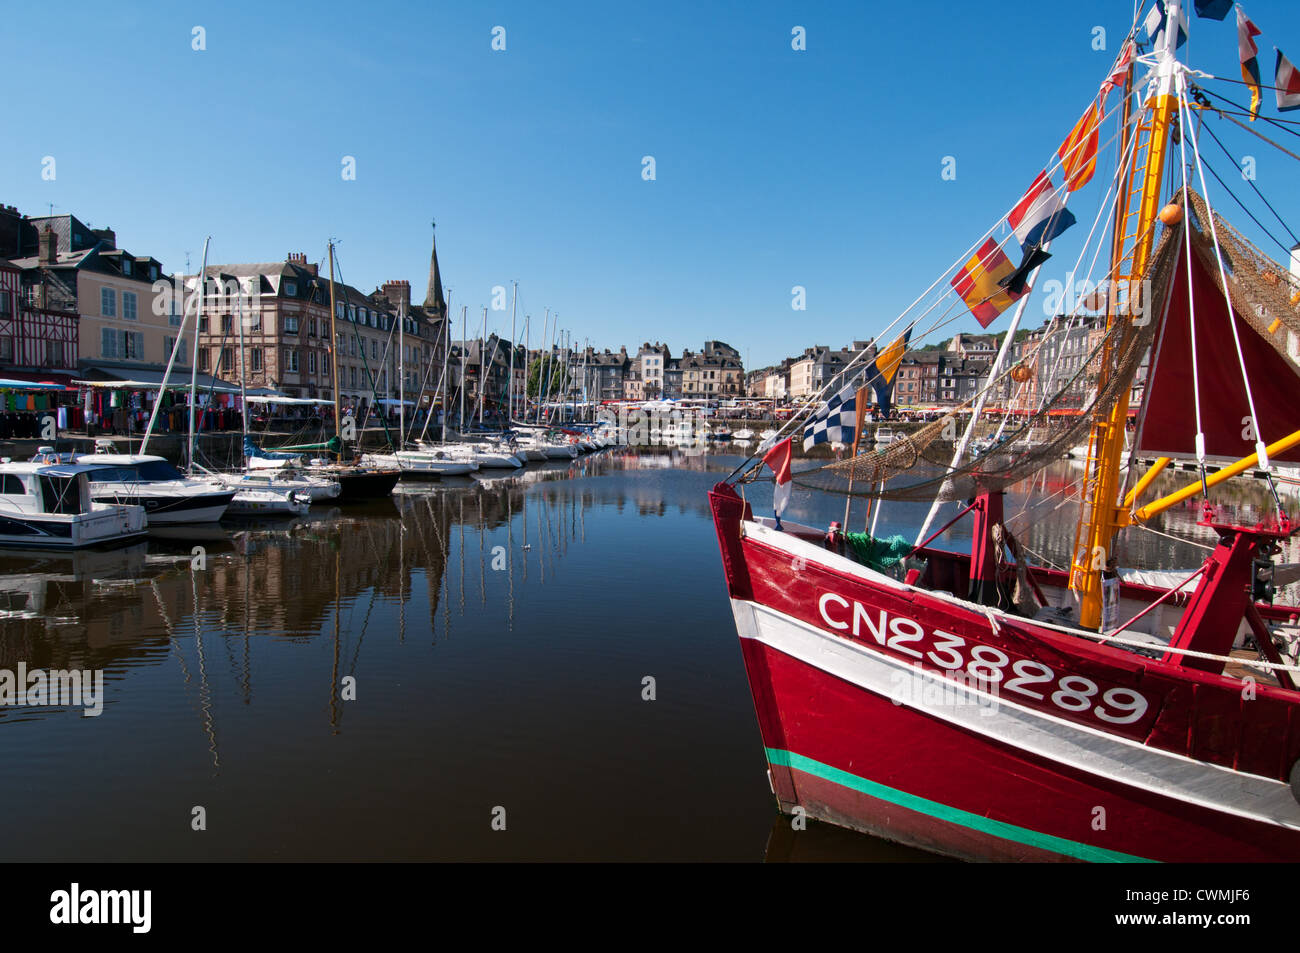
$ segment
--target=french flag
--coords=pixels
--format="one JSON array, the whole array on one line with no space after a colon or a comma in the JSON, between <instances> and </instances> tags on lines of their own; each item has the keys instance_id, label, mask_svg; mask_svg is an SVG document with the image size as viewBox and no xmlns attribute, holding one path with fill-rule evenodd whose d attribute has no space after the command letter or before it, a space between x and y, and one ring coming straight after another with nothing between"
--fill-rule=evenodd
<instances>
[{"instance_id":1,"label":"french flag","mask_svg":"<svg viewBox=\"0 0 1300 953\"><path fill-rule=\"evenodd\" d=\"M1277 57L1275 75L1276 99L1278 111L1288 111L1300 109L1300 73L1292 63L1283 55L1281 51L1277 49Z\"/></svg>"},{"instance_id":2,"label":"french flag","mask_svg":"<svg viewBox=\"0 0 1300 953\"><path fill-rule=\"evenodd\" d=\"M763 462L773 470L775 479L773 494L773 507L776 520L776 527L780 530L780 516L784 511L791 495L792 485L791 463L792 459L792 438L788 438L772 447L763 458Z\"/></svg>"},{"instance_id":3,"label":"french flag","mask_svg":"<svg viewBox=\"0 0 1300 953\"><path fill-rule=\"evenodd\" d=\"M1047 175L1041 171L1027 192L1009 214L1007 220L1022 246L1040 245L1055 238L1077 222L1065 206L1064 197L1056 191Z\"/></svg>"}]
</instances>

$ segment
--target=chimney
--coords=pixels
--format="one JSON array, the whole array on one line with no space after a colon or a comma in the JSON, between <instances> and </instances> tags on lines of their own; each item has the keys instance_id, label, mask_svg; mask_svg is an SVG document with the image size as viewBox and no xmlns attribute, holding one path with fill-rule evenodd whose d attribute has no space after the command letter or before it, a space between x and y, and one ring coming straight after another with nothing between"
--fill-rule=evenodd
<instances>
[{"instance_id":1,"label":"chimney","mask_svg":"<svg viewBox=\"0 0 1300 953\"><path fill-rule=\"evenodd\" d=\"M57 262L58 248L58 237L48 226L39 234L39 243L38 260L41 265L52 266Z\"/></svg>"},{"instance_id":2,"label":"chimney","mask_svg":"<svg viewBox=\"0 0 1300 953\"><path fill-rule=\"evenodd\" d=\"M405 280L394 280L385 282L382 286L383 293L390 303L397 308L404 308L409 312L411 297L410 282Z\"/></svg>"},{"instance_id":3,"label":"chimney","mask_svg":"<svg viewBox=\"0 0 1300 953\"><path fill-rule=\"evenodd\" d=\"M305 253L289 253L286 257L286 262L297 266L306 271L313 276L318 275L318 266L314 263L308 264Z\"/></svg>"}]
</instances>

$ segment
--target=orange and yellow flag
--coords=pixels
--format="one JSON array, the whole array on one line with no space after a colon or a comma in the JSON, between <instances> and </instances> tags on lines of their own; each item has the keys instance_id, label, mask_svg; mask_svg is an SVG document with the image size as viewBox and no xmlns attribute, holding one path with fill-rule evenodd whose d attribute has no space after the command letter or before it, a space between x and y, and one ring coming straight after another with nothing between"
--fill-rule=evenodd
<instances>
[{"instance_id":1,"label":"orange and yellow flag","mask_svg":"<svg viewBox=\"0 0 1300 953\"><path fill-rule=\"evenodd\" d=\"M1061 158L1068 191L1074 192L1086 185L1095 174L1099 140L1099 128L1101 116L1097 103L1093 102L1058 149L1058 154Z\"/></svg>"}]
</instances>

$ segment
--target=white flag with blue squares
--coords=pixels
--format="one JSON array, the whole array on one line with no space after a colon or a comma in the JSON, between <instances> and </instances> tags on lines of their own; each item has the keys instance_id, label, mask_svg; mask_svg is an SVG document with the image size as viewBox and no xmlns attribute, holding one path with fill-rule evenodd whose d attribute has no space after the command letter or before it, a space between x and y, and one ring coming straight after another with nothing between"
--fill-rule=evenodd
<instances>
[{"instance_id":1,"label":"white flag with blue squares","mask_svg":"<svg viewBox=\"0 0 1300 953\"><path fill-rule=\"evenodd\" d=\"M828 401L825 407L814 416L805 427L803 444L805 452L820 443L839 443L847 446L853 443L855 435L858 393L860 385L855 381L843 389Z\"/></svg>"}]
</instances>

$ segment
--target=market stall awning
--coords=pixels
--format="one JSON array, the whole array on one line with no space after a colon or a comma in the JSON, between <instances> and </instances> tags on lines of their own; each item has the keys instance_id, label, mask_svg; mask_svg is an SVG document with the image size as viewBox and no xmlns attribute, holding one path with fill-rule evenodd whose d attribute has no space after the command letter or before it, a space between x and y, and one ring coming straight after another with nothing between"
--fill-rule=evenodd
<instances>
[{"instance_id":1,"label":"market stall awning","mask_svg":"<svg viewBox=\"0 0 1300 953\"><path fill-rule=\"evenodd\" d=\"M141 368L107 367L93 365L86 368L83 374L74 383L87 386L115 389L154 390L160 389L164 376L164 371ZM196 389L201 392L239 393L239 386L200 372L196 377ZM182 390L190 388L191 372L184 370L179 372L174 370L167 385L169 390Z\"/></svg>"},{"instance_id":2,"label":"market stall awning","mask_svg":"<svg viewBox=\"0 0 1300 953\"><path fill-rule=\"evenodd\" d=\"M6 389L60 389L71 386L73 377L72 373L50 370L23 371L15 370L3 372L4 385ZM44 385L36 388L30 386L34 384Z\"/></svg>"},{"instance_id":3,"label":"market stall awning","mask_svg":"<svg viewBox=\"0 0 1300 953\"><path fill-rule=\"evenodd\" d=\"M279 395L255 395L251 394L246 397L249 403L284 405L333 405L333 400L284 397Z\"/></svg>"},{"instance_id":4,"label":"market stall awning","mask_svg":"<svg viewBox=\"0 0 1300 953\"><path fill-rule=\"evenodd\" d=\"M0 390L45 391L62 391L66 389L66 385L57 383L25 381L6 378L0 378Z\"/></svg>"}]
</instances>

